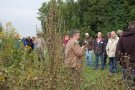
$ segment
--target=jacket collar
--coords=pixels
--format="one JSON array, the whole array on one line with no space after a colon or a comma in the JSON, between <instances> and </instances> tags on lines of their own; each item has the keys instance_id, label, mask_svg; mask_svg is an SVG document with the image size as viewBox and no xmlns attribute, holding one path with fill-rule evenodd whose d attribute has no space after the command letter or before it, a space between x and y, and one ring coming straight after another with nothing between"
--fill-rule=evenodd
<instances>
[{"instance_id":1,"label":"jacket collar","mask_svg":"<svg viewBox=\"0 0 135 90\"><path fill-rule=\"evenodd\" d=\"M79 42L73 38L70 39L73 40L77 43Z\"/></svg>"},{"instance_id":2,"label":"jacket collar","mask_svg":"<svg viewBox=\"0 0 135 90\"><path fill-rule=\"evenodd\" d=\"M104 40L104 38L102 38L101 37L100 42ZM98 39L99 38L96 38L96 42Z\"/></svg>"},{"instance_id":3,"label":"jacket collar","mask_svg":"<svg viewBox=\"0 0 135 90\"><path fill-rule=\"evenodd\" d=\"M115 41L120 37L117 36L113 39L114 38L110 38L111 41Z\"/></svg>"}]
</instances>

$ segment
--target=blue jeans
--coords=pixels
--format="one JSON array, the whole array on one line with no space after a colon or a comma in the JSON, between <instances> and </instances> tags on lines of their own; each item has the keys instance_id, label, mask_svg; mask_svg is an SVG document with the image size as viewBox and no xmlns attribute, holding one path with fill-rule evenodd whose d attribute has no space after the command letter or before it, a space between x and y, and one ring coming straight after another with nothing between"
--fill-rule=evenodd
<instances>
[{"instance_id":1,"label":"blue jeans","mask_svg":"<svg viewBox=\"0 0 135 90\"><path fill-rule=\"evenodd\" d=\"M90 66L88 65L93 66L92 57L92 51L88 51L84 52L86 53L86 65L87 65Z\"/></svg>"},{"instance_id":2,"label":"blue jeans","mask_svg":"<svg viewBox=\"0 0 135 90\"><path fill-rule=\"evenodd\" d=\"M118 73L117 64L116 57L109 57L110 65L110 72L113 73Z\"/></svg>"},{"instance_id":3,"label":"blue jeans","mask_svg":"<svg viewBox=\"0 0 135 90\"><path fill-rule=\"evenodd\" d=\"M101 64L101 69L104 69L104 60L103 55L99 55L95 54L96 60L96 64L95 68L99 68L98 67L99 60L98 60L100 56Z\"/></svg>"},{"instance_id":4,"label":"blue jeans","mask_svg":"<svg viewBox=\"0 0 135 90\"><path fill-rule=\"evenodd\" d=\"M126 87L127 87L131 88L135 86L135 70L129 70L128 68L128 71L125 67L123 70L123 76L125 81L126 79Z\"/></svg>"}]
</instances>

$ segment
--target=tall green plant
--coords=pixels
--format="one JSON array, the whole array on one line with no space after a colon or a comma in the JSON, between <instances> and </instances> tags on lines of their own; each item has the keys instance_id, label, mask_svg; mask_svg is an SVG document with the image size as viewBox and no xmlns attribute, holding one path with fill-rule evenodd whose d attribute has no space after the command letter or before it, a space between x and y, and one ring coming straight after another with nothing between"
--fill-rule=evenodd
<instances>
[{"instance_id":1,"label":"tall green plant","mask_svg":"<svg viewBox=\"0 0 135 90\"><path fill-rule=\"evenodd\" d=\"M0 50L2 54L3 53L2 57L1 55L0 58L1 56L1 60L3 64L3 65L9 67L7 66L16 65L14 64L18 65L21 60L22 56L23 56L21 50L22 52L23 46L23 45L21 41L19 41L20 39L20 37L16 37L15 35L17 31L16 30L13 26L11 22L9 22L6 24L6 28L2 30L2 39L1 46Z\"/></svg>"}]
</instances>

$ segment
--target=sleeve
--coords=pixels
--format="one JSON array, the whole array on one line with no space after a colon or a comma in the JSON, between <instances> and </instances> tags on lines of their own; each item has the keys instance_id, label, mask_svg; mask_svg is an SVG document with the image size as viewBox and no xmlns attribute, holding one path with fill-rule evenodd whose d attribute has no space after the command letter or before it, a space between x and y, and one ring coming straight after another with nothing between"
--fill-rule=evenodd
<instances>
[{"instance_id":1,"label":"sleeve","mask_svg":"<svg viewBox=\"0 0 135 90\"><path fill-rule=\"evenodd\" d=\"M63 44L66 44L65 39L62 40Z\"/></svg>"},{"instance_id":2,"label":"sleeve","mask_svg":"<svg viewBox=\"0 0 135 90\"><path fill-rule=\"evenodd\" d=\"M96 46L95 48L96 39L93 43L93 48L95 52L96 50Z\"/></svg>"},{"instance_id":3,"label":"sleeve","mask_svg":"<svg viewBox=\"0 0 135 90\"><path fill-rule=\"evenodd\" d=\"M28 45L27 44L26 40L25 42L24 40L24 46Z\"/></svg>"},{"instance_id":4,"label":"sleeve","mask_svg":"<svg viewBox=\"0 0 135 90\"><path fill-rule=\"evenodd\" d=\"M106 55L106 45L104 43L104 52Z\"/></svg>"},{"instance_id":5,"label":"sleeve","mask_svg":"<svg viewBox=\"0 0 135 90\"><path fill-rule=\"evenodd\" d=\"M79 56L83 56L85 54L85 50L81 48L79 44L78 43L74 43L74 49L75 55Z\"/></svg>"},{"instance_id":6,"label":"sleeve","mask_svg":"<svg viewBox=\"0 0 135 90\"><path fill-rule=\"evenodd\" d=\"M32 43L32 51L34 48L34 43Z\"/></svg>"},{"instance_id":7,"label":"sleeve","mask_svg":"<svg viewBox=\"0 0 135 90\"><path fill-rule=\"evenodd\" d=\"M92 50L94 50L94 40L92 38L92 43L91 41L92 46Z\"/></svg>"},{"instance_id":8,"label":"sleeve","mask_svg":"<svg viewBox=\"0 0 135 90\"><path fill-rule=\"evenodd\" d=\"M121 40L122 42L122 38L120 38L117 45L116 50L116 51L115 55L117 60L119 61L121 57L121 53L123 53L122 44Z\"/></svg>"},{"instance_id":9,"label":"sleeve","mask_svg":"<svg viewBox=\"0 0 135 90\"><path fill-rule=\"evenodd\" d=\"M108 42L105 48L107 55L108 55L109 48L109 44Z\"/></svg>"},{"instance_id":10,"label":"sleeve","mask_svg":"<svg viewBox=\"0 0 135 90\"><path fill-rule=\"evenodd\" d=\"M105 45L104 40L103 43L103 53L107 52L106 51L106 49L104 48L106 48Z\"/></svg>"},{"instance_id":11,"label":"sleeve","mask_svg":"<svg viewBox=\"0 0 135 90\"><path fill-rule=\"evenodd\" d=\"M82 45L83 46L85 46L85 40L83 40Z\"/></svg>"}]
</instances>

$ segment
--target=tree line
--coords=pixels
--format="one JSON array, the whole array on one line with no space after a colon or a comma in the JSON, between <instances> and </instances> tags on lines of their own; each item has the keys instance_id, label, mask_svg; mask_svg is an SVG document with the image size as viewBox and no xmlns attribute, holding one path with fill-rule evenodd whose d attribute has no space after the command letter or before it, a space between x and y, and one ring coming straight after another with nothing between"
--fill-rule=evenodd
<instances>
[{"instance_id":1,"label":"tree line","mask_svg":"<svg viewBox=\"0 0 135 90\"><path fill-rule=\"evenodd\" d=\"M72 29L76 29L80 30L82 36L84 37L84 35L86 32L90 33L91 37L96 38L96 36L97 32L101 31L103 34L103 36L105 36L107 32L114 31L116 31L120 29L123 30L127 27L128 23L134 20L135 20L135 1L133 0L76 0L78 1L70 0L64 0L66 1L61 0L57 0L56 2L57 10L57 15L61 14L60 15L65 23L65 29L67 33ZM50 5L50 2L46 3L45 1L39 9L39 17L36 17L40 20L44 31L46 30L45 25L46 21L46 17L47 17Z\"/></svg>"}]
</instances>

